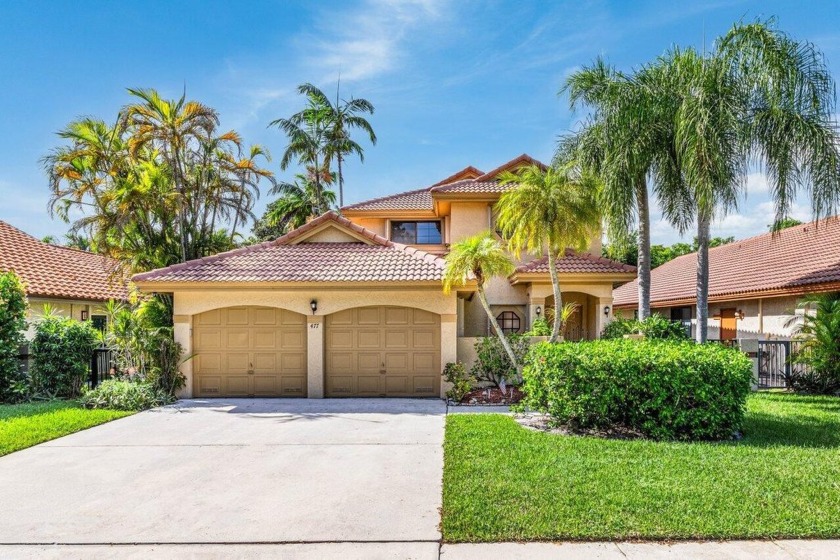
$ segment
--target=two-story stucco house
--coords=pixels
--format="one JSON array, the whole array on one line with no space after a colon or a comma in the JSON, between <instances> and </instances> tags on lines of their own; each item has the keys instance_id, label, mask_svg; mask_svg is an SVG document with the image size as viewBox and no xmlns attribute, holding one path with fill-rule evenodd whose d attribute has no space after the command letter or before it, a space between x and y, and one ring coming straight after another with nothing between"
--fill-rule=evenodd
<instances>
[{"instance_id":1,"label":"two-story stucco house","mask_svg":"<svg viewBox=\"0 0 840 560\"><path fill-rule=\"evenodd\" d=\"M507 186L501 186L497 177L504 171L537 162L525 154L487 173L471 166L431 186L355 204L321 216L276 240L134 276L134 281L143 291L173 293L176 338L193 358L183 366L188 380L184 395L200 397L231 396L440 396L445 389L441 383L442 367L471 349L473 337L489 335L486 316L475 296L474 284L447 295L441 291L441 275L449 245L467 236L494 227L493 205ZM595 338L610 318L613 286L635 278L634 268L598 257L601 240L593 238L591 253L568 254L559 264L564 297L581 305L566 331L569 339ZM509 278L495 278L488 290L488 298L503 330L522 332L554 302L545 258L525 258Z\"/></svg>"}]
</instances>

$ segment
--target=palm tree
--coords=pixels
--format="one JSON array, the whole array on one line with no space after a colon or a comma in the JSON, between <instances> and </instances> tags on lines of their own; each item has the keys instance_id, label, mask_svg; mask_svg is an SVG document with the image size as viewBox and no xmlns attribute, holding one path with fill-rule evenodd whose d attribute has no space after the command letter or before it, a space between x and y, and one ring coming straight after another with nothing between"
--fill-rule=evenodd
<instances>
[{"instance_id":1,"label":"palm tree","mask_svg":"<svg viewBox=\"0 0 840 560\"><path fill-rule=\"evenodd\" d=\"M546 254L554 295L555 309L560 310L564 308L557 267L557 260L564 258L567 247L581 252L588 248L592 238L600 231L601 215L597 200L601 185L592 174L584 173L575 176L569 167L544 170L537 165L521 168L516 173L506 172L500 177L502 185L517 185L502 195L496 205L497 223L512 252L519 258L523 250L535 255ZM556 342L562 330L562 315L558 314L554 322L550 342Z\"/></svg>"},{"instance_id":2,"label":"palm tree","mask_svg":"<svg viewBox=\"0 0 840 560\"><path fill-rule=\"evenodd\" d=\"M328 160L335 158L337 166L337 176L339 187L339 207L343 207L344 203L343 194L344 187L343 162L347 155L356 154L363 163L364 159L364 149L350 137L350 131L356 128L366 133L373 146L378 141L370 123L361 114L373 114L375 110L374 105L365 99L358 99L342 100L339 96L340 81L336 91L335 104L319 89L310 83L301 84L298 88L299 93L307 95L328 112L328 140L325 156Z\"/></svg>"},{"instance_id":3,"label":"palm tree","mask_svg":"<svg viewBox=\"0 0 840 560\"><path fill-rule=\"evenodd\" d=\"M230 241L233 242L245 199L249 196L249 191L253 197L259 197L259 181L264 178L274 181L272 172L257 165L257 158L262 157L267 161L271 161L271 157L268 151L259 145L252 145L249 149L248 156L237 161L231 161L230 171L239 179L239 197L230 234Z\"/></svg>"},{"instance_id":4,"label":"palm tree","mask_svg":"<svg viewBox=\"0 0 840 560\"><path fill-rule=\"evenodd\" d=\"M130 132L128 144L132 156L144 148L151 147L156 149L172 170L172 177L176 192L184 199L187 194L187 154L192 144L210 138L219 123L219 117L214 109L195 101L187 101L185 94L176 100L164 100L155 89L136 89L128 88L128 92L140 101L123 108L120 119L121 128ZM188 232L186 200L182 200L179 209L181 255L182 260L186 261L188 257Z\"/></svg>"},{"instance_id":5,"label":"palm tree","mask_svg":"<svg viewBox=\"0 0 840 560\"><path fill-rule=\"evenodd\" d=\"M678 175L697 227L698 249L697 287L697 341L707 340L709 267L708 256L711 220L736 209L743 192L751 161L766 170L779 221L787 214L799 188L805 186L810 190L813 212L817 219L834 212L840 198L840 155L834 117L834 83L823 57L813 44L795 41L768 23L757 22L745 25L736 25L717 42L711 53L702 55L691 49L670 51L656 65L667 79L658 96L676 101L671 123L674 140L672 150L678 163ZM685 221L677 224L684 231Z\"/></svg>"},{"instance_id":6,"label":"palm tree","mask_svg":"<svg viewBox=\"0 0 840 560\"><path fill-rule=\"evenodd\" d=\"M795 389L826 394L835 394L840 388L840 293L817 294L806 298L798 306L806 310L803 315L795 315L786 323L786 327L794 326L794 339L800 343L798 348L791 359L792 362L806 366L806 372L794 375L790 381Z\"/></svg>"},{"instance_id":7,"label":"palm tree","mask_svg":"<svg viewBox=\"0 0 840 560\"><path fill-rule=\"evenodd\" d=\"M318 191L315 186L306 176L298 174L295 181L291 183L281 182L275 185L271 190L271 194L279 195L278 199L270 203L265 213L254 228L254 233L258 238L266 240L275 238L303 225L311 218L318 215L321 209L333 207L336 199L334 191L328 190Z\"/></svg>"},{"instance_id":8,"label":"palm tree","mask_svg":"<svg viewBox=\"0 0 840 560\"><path fill-rule=\"evenodd\" d=\"M485 291L487 281L496 276L507 276L513 272L514 264L501 244L490 231L485 231L452 244L450 251L445 258L446 263L442 280L444 294L449 294L453 287L465 285L471 276L476 280L478 296L492 326L514 367L519 372L521 367L505 335L499 326L490 308Z\"/></svg>"},{"instance_id":9,"label":"palm tree","mask_svg":"<svg viewBox=\"0 0 840 560\"><path fill-rule=\"evenodd\" d=\"M654 191L661 204L677 216L682 208L681 198L674 193L674 163L667 148L671 144L670 128L666 126L669 106L668 99L656 94L662 89L653 86L664 79L656 67L646 66L631 74L620 73L599 57L592 65L574 73L567 79L560 93L568 93L572 110L584 105L593 111L580 131L561 137L555 160L560 164L574 163L599 175L603 183L602 202L609 238L613 244L625 244L635 238L638 254L639 319L650 316L650 278L651 262L649 177L653 178Z\"/></svg>"}]
</instances>

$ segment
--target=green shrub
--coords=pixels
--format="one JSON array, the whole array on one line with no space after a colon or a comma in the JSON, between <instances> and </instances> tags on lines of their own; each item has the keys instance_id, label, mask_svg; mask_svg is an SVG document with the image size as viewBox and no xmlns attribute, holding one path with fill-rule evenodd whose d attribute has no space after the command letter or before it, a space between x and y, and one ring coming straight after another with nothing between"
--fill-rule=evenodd
<instances>
[{"instance_id":1,"label":"green shrub","mask_svg":"<svg viewBox=\"0 0 840 560\"><path fill-rule=\"evenodd\" d=\"M530 330L524 334L526 336L539 337L546 336L550 336L552 332L551 326L546 318L541 317L535 320L532 325Z\"/></svg>"},{"instance_id":2,"label":"green shrub","mask_svg":"<svg viewBox=\"0 0 840 560\"><path fill-rule=\"evenodd\" d=\"M623 428L633 430L653 439L712 440L729 438L741 427L746 399L751 389L752 369L750 360L740 351L715 344L699 345L688 342L645 340L599 340L569 344L539 344L532 347L523 375L524 406L551 415L556 422L575 430Z\"/></svg>"},{"instance_id":3,"label":"green shrub","mask_svg":"<svg viewBox=\"0 0 840 560\"><path fill-rule=\"evenodd\" d=\"M481 337L475 344L477 358L470 371L470 375L477 380L489 382L498 387L504 378L506 384L521 384L520 376L511 362L498 336ZM519 334L508 334L507 338L517 359L521 363L527 354L529 346L528 340Z\"/></svg>"},{"instance_id":4,"label":"green shrub","mask_svg":"<svg viewBox=\"0 0 840 560\"><path fill-rule=\"evenodd\" d=\"M443 380L453 385L446 393L447 397L456 402L460 402L467 393L473 389L475 380L467 371L466 368L462 362L450 362L446 364L443 373Z\"/></svg>"},{"instance_id":5,"label":"green shrub","mask_svg":"<svg viewBox=\"0 0 840 560\"><path fill-rule=\"evenodd\" d=\"M669 320L659 314L653 314L644 320L616 318L606 325L601 335L601 339L618 339L629 334L643 334L646 338L653 339L688 340L688 336L681 323Z\"/></svg>"},{"instance_id":6,"label":"green shrub","mask_svg":"<svg viewBox=\"0 0 840 560\"><path fill-rule=\"evenodd\" d=\"M18 356L20 346L24 344L23 332L26 327L27 302L24 287L19 277L13 272L0 273L0 402L13 402L19 400L25 383L25 377L21 372L21 366Z\"/></svg>"},{"instance_id":7,"label":"green shrub","mask_svg":"<svg viewBox=\"0 0 840 560\"><path fill-rule=\"evenodd\" d=\"M79 400L85 408L136 411L161 406L175 401L174 397L157 388L153 384L146 382L135 382L123 380L106 380L92 389L86 390Z\"/></svg>"},{"instance_id":8,"label":"green shrub","mask_svg":"<svg viewBox=\"0 0 840 560\"><path fill-rule=\"evenodd\" d=\"M840 292L815 296L805 299L801 305L814 305L814 313L806 313L802 318L802 324L796 328L795 340L801 343L798 350L792 358L793 363L805 366L804 370L795 368L789 379L789 386L797 392L816 394L840 394Z\"/></svg>"},{"instance_id":9,"label":"green shrub","mask_svg":"<svg viewBox=\"0 0 840 560\"><path fill-rule=\"evenodd\" d=\"M45 315L36 323L35 336L31 345L33 360L31 371L31 380L34 391L38 394L51 397L75 398L80 395L82 386L89 376L92 353L99 341L99 332L88 322L81 322L58 315L45 305Z\"/></svg>"}]
</instances>

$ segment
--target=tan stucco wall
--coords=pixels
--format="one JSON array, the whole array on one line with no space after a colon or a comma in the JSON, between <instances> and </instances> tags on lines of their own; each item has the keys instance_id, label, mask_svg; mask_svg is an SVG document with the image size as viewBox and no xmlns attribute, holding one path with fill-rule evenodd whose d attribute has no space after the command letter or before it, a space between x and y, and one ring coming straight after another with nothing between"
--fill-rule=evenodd
<instances>
[{"instance_id":1,"label":"tan stucco wall","mask_svg":"<svg viewBox=\"0 0 840 560\"><path fill-rule=\"evenodd\" d=\"M795 315L801 316L805 311L796 307L802 298L792 296L783 297L739 300L729 302L713 303L709 304L708 338L713 339L719 339L720 333L720 321L711 317L720 314L722 309L734 308L743 311L744 319L737 319L737 338L751 339L778 338L789 338L793 333L793 325L787 325L788 321ZM671 316L671 307L652 307L652 313L658 313L667 318ZM635 309L624 309L620 311L622 317L630 318L634 316ZM696 326L696 308L692 307L692 318L693 331Z\"/></svg>"},{"instance_id":2,"label":"tan stucco wall","mask_svg":"<svg viewBox=\"0 0 840 560\"><path fill-rule=\"evenodd\" d=\"M417 308L441 315L441 371L447 362L455 361L457 354L456 294L444 295L438 287L426 289L326 289L315 286L311 289L301 290L252 290L244 289L179 291L174 293L174 313L176 317L175 338L184 348L185 355L191 355L192 343L191 325L193 316L213 309L236 306L264 306L282 308L308 316L308 354L309 366L308 385L311 398L323 397L323 344L324 330L322 322L325 315L350 308L385 305ZM188 381L181 396L188 397L192 395L192 363L188 359L181 368ZM309 304L314 299L318 301L318 308L314 317Z\"/></svg>"},{"instance_id":3,"label":"tan stucco wall","mask_svg":"<svg viewBox=\"0 0 840 560\"><path fill-rule=\"evenodd\" d=\"M26 340L31 340L34 335L34 323L43 315L44 305L49 305L57 312L63 316L72 318L78 320L82 320L82 312L87 310L89 319L92 315L104 315L105 311L101 302L83 301L74 301L39 298L29 298L29 311L27 317L27 330L25 334Z\"/></svg>"},{"instance_id":4,"label":"tan stucco wall","mask_svg":"<svg viewBox=\"0 0 840 560\"><path fill-rule=\"evenodd\" d=\"M384 218L374 218L352 217L351 221L362 227L363 227L383 237L387 238L386 223L388 221Z\"/></svg>"},{"instance_id":5,"label":"tan stucco wall","mask_svg":"<svg viewBox=\"0 0 840 560\"><path fill-rule=\"evenodd\" d=\"M486 202L454 202L451 204L450 219L451 223L449 227L450 233L450 242L455 243L480 232L489 229L490 225L490 217L489 204Z\"/></svg>"}]
</instances>

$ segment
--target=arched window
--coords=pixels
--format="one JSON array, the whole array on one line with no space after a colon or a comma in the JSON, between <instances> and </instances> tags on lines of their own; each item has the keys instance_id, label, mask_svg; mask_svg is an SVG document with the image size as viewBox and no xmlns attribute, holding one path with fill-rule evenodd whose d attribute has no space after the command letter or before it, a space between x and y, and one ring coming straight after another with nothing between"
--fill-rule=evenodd
<instances>
[{"instance_id":1,"label":"arched window","mask_svg":"<svg viewBox=\"0 0 840 560\"><path fill-rule=\"evenodd\" d=\"M504 311L497 316L496 319L501 329L504 333L518 333L520 329L521 323L520 317L514 311Z\"/></svg>"}]
</instances>

